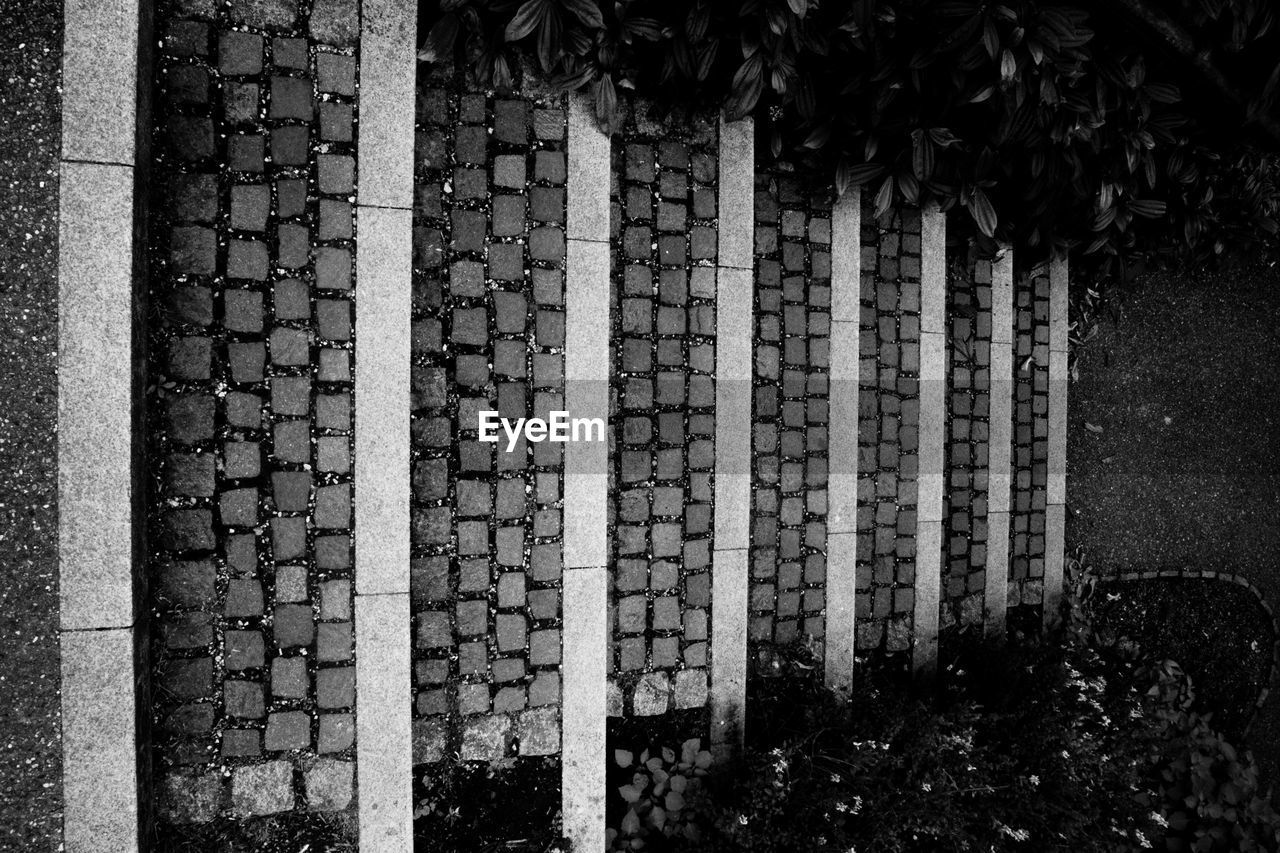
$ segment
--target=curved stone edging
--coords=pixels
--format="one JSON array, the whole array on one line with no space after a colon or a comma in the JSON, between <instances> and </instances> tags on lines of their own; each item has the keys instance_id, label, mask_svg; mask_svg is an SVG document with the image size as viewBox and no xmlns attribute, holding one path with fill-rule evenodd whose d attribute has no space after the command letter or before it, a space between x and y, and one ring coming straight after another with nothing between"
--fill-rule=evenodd
<instances>
[{"instance_id":1,"label":"curved stone edging","mask_svg":"<svg viewBox=\"0 0 1280 853\"><path fill-rule=\"evenodd\" d=\"M1248 735L1252 728L1257 713L1265 704L1280 675L1280 622L1272 606L1260 589L1241 574L1211 570L1154 570L1150 571L1125 571L1113 575L1099 576L1100 582L1123 582L1159 579L1192 579L1217 580L1242 586L1253 594L1270 617L1274 640L1273 644L1270 673L1263 688L1254 704L1254 712L1244 727L1244 735Z\"/></svg>"}]
</instances>

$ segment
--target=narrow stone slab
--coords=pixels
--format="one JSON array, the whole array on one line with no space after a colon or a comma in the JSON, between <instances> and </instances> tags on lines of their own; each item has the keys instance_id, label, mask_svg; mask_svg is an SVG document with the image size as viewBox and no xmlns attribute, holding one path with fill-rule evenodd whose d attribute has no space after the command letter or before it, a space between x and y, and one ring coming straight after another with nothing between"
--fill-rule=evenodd
<instances>
[{"instance_id":1,"label":"narrow stone slab","mask_svg":"<svg viewBox=\"0 0 1280 853\"><path fill-rule=\"evenodd\" d=\"M917 564L913 621L912 664L913 672L919 677L930 678L936 674L938 649L942 532L942 523L938 521L918 522L916 532ZM931 561L936 554L936 563L921 563L926 554Z\"/></svg>"},{"instance_id":2,"label":"narrow stone slab","mask_svg":"<svg viewBox=\"0 0 1280 853\"><path fill-rule=\"evenodd\" d=\"M361 853L400 853L413 847L412 816L412 750L410 655L410 605L408 593L355 596L356 659L356 766L359 806L359 837Z\"/></svg>"},{"instance_id":3,"label":"narrow stone slab","mask_svg":"<svg viewBox=\"0 0 1280 853\"><path fill-rule=\"evenodd\" d=\"M135 502L134 497L134 272L133 268L134 170L123 166L63 163L60 186L58 405L60 621L64 629L124 627L134 623Z\"/></svg>"},{"instance_id":4,"label":"narrow stone slab","mask_svg":"<svg viewBox=\"0 0 1280 853\"><path fill-rule=\"evenodd\" d=\"M752 374L753 281L750 271L734 268L722 268L717 271L716 386L716 421L714 512L715 546L716 550L746 548L749 544L751 471L751 433L747 426L751 419Z\"/></svg>"},{"instance_id":5,"label":"narrow stone slab","mask_svg":"<svg viewBox=\"0 0 1280 853\"><path fill-rule=\"evenodd\" d=\"M607 846L605 815L608 627L608 528L607 524L608 448L607 442L570 442L564 446L564 564L563 587L561 783L563 833L577 850L601 850ZM568 140L565 353L565 405L572 418L607 418L609 394L610 216L610 141L597 126L589 104L579 96L569 96Z\"/></svg>"},{"instance_id":6,"label":"narrow stone slab","mask_svg":"<svg viewBox=\"0 0 1280 853\"><path fill-rule=\"evenodd\" d=\"M357 278L358 306L355 319L355 486L356 588L358 593L397 593L409 591L410 499L410 438L411 212L402 210L362 207L358 209Z\"/></svg>"},{"instance_id":7,"label":"narrow stone slab","mask_svg":"<svg viewBox=\"0 0 1280 853\"><path fill-rule=\"evenodd\" d=\"M63 840L67 853L99 853L105 851L128 853L139 850L138 747L136 732L137 706L133 629L120 628L96 631L63 631L60 640L61 666L63 779Z\"/></svg>"},{"instance_id":8,"label":"narrow stone slab","mask_svg":"<svg viewBox=\"0 0 1280 853\"><path fill-rule=\"evenodd\" d=\"M607 692L606 659L609 647L606 615L608 582L607 569L603 566L566 570L563 579L564 622L562 675L563 685L562 744L562 798L563 832L578 850L603 850L606 846L605 799Z\"/></svg>"},{"instance_id":9,"label":"narrow stone slab","mask_svg":"<svg viewBox=\"0 0 1280 853\"><path fill-rule=\"evenodd\" d=\"M1012 479L1012 408L1014 380L1013 252L1007 249L992 265L992 325L988 476L988 541L984 596L985 602L985 630L989 636L1003 638L1005 634L1010 542L1009 532Z\"/></svg>"},{"instance_id":10,"label":"narrow stone slab","mask_svg":"<svg viewBox=\"0 0 1280 853\"><path fill-rule=\"evenodd\" d=\"M359 204L410 209L412 205L415 128L413 108L416 79L416 17L413 5L395 0L363 0L360 11L360 128L358 152L358 182L357 200Z\"/></svg>"},{"instance_id":11,"label":"narrow stone slab","mask_svg":"<svg viewBox=\"0 0 1280 853\"><path fill-rule=\"evenodd\" d=\"M1069 378L1068 363L1068 263L1066 257L1057 257L1050 262L1050 344L1046 502L1045 564L1044 583L1044 621L1051 628L1059 622L1063 583L1065 536L1067 399Z\"/></svg>"},{"instance_id":12,"label":"narrow stone slab","mask_svg":"<svg viewBox=\"0 0 1280 853\"><path fill-rule=\"evenodd\" d=\"M916 542L915 602L912 651L913 669L920 676L931 677L936 671L939 606L942 566L942 504L945 485L944 450L948 401L946 386L947 364L946 337L946 216L935 208L922 210L921 252L920 397Z\"/></svg>"},{"instance_id":13,"label":"narrow stone slab","mask_svg":"<svg viewBox=\"0 0 1280 853\"><path fill-rule=\"evenodd\" d=\"M1044 621L1047 628L1054 628L1061 620L1060 608L1064 592L1065 509L1065 504L1051 504L1046 506L1044 591Z\"/></svg>"},{"instance_id":14,"label":"narrow stone slab","mask_svg":"<svg viewBox=\"0 0 1280 853\"><path fill-rule=\"evenodd\" d=\"M610 138L600 131L591 105L583 96L572 94L569 98L568 123L568 169L566 186L567 236L570 240L585 240L608 243L610 230L610 189L611 183Z\"/></svg>"},{"instance_id":15,"label":"narrow stone slab","mask_svg":"<svg viewBox=\"0 0 1280 853\"><path fill-rule=\"evenodd\" d=\"M856 323L860 321L861 215L861 188L853 187L838 199L833 208L831 226L831 252L832 274L831 317L834 322L846 321Z\"/></svg>"},{"instance_id":16,"label":"narrow stone slab","mask_svg":"<svg viewBox=\"0 0 1280 853\"><path fill-rule=\"evenodd\" d=\"M715 550L712 561L712 637L711 682L709 700L712 751L717 760L726 760L741 749L745 730L745 702L747 655L747 622L749 578L747 549Z\"/></svg>"},{"instance_id":17,"label":"narrow stone slab","mask_svg":"<svg viewBox=\"0 0 1280 853\"><path fill-rule=\"evenodd\" d=\"M571 418L608 418L609 323L609 244L573 239L567 245L566 301L565 404ZM567 442L564 457L564 533L563 542L565 566L572 568L600 567L607 564L608 540L607 520L608 442Z\"/></svg>"},{"instance_id":18,"label":"narrow stone slab","mask_svg":"<svg viewBox=\"0 0 1280 853\"><path fill-rule=\"evenodd\" d=\"M933 206L921 210L921 331L946 334L946 313L946 215Z\"/></svg>"},{"instance_id":19,"label":"narrow stone slab","mask_svg":"<svg viewBox=\"0 0 1280 853\"><path fill-rule=\"evenodd\" d=\"M729 123L721 118L719 132L719 175L718 180L719 232L718 266L750 270L754 269L754 199L755 157L754 124L750 118Z\"/></svg>"},{"instance_id":20,"label":"narrow stone slab","mask_svg":"<svg viewBox=\"0 0 1280 853\"><path fill-rule=\"evenodd\" d=\"M856 584L857 532L829 532L827 546L826 631L824 650L824 681L827 687L836 693L847 698L851 689L856 647Z\"/></svg>"},{"instance_id":21,"label":"narrow stone slab","mask_svg":"<svg viewBox=\"0 0 1280 853\"><path fill-rule=\"evenodd\" d=\"M860 382L860 298L861 276L860 217L861 195L855 187L837 201L832 214L832 267L831 288L832 322L830 334L830 383L829 392L830 422L827 525L829 533L857 532L858 429Z\"/></svg>"},{"instance_id":22,"label":"narrow stone slab","mask_svg":"<svg viewBox=\"0 0 1280 853\"><path fill-rule=\"evenodd\" d=\"M138 148L139 39L144 9L149 18L149 5L136 0L67 0L64 4L64 28L62 78L62 159L133 166Z\"/></svg>"}]
</instances>

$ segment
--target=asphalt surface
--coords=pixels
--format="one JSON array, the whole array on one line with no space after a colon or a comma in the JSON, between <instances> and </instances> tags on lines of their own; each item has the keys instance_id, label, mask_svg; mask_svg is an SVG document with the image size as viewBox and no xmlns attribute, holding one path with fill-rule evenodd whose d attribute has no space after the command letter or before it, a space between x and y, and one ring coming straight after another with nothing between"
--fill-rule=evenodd
<instances>
[{"instance_id":1,"label":"asphalt surface","mask_svg":"<svg viewBox=\"0 0 1280 853\"><path fill-rule=\"evenodd\" d=\"M56 542L56 359L57 155L59 135L59 72L62 32L61 3L54 0L0 0L0 851L54 851L60 848L61 803L58 680Z\"/></svg>"},{"instance_id":2,"label":"asphalt surface","mask_svg":"<svg viewBox=\"0 0 1280 853\"><path fill-rule=\"evenodd\" d=\"M1280 362L1280 267L1260 263L1213 275L1155 274L1143 281L1140 290L1121 296L1119 316L1102 323L1100 334L1080 351L1079 380L1070 387L1068 451L1068 544L1084 546L1088 563L1106 574L1120 570L1203 569L1242 573L1260 589L1273 607L1280 607L1280 383L1277 379ZM1275 686L1249 733L1248 744L1261 762L1267 778L1280 792L1280 692Z\"/></svg>"}]
</instances>

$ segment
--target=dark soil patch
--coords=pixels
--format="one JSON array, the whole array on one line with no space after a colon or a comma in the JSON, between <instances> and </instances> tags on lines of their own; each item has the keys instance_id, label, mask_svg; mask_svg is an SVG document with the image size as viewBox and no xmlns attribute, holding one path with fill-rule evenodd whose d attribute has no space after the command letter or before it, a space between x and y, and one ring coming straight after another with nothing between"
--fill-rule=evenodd
<instances>
[{"instance_id":1,"label":"dark soil patch","mask_svg":"<svg viewBox=\"0 0 1280 853\"><path fill-rule=\"evenodd\" d=\"M290 853L355 853L357 846L353 840L357 832L353 815L343 814L332 816L299 812L244 820L220 820L193 826L173 826L166 824L157 828L152 848L160 853Z\"/></svg>"},{"instance_id":2,"label":"dark soil patch","mask_svg":"<svg viewBox=\"0 0 1280 853\"><path fill-rule=\"evenodd\" d=\"M638 756L646 750L655 756L664 748L670 748L678 754L683 743L692 738L700 738L703 748L709 748L709 714L704 708L675 711L652 717L611 717L608 722L607 743L607 781L606 820L608 826L618 828L628 806L617 792L618 788L631 782L634 769L621 769L614 759L614 750L627 750Z\"/></svg>"},{"instance_id":3,"label":"dark soil patch","mask_svg":"<svg viewBox=\"0 0 1280 853\"><path fill-rule=\"evenodd\" d=\"M506 765L496 765L480 762L447 762L416 768L414 834L416 851L435 853L495 853L499 851L518 851L522 853L546 853L564 849L560 833L561 762L557 758L519 758Z\"/></svg>"},{"instance_id":4,"label":"dark soil patch","mask_svg":"<svg viewBox=\"0 0 1280 853\"><path fill-rule=\"evenodd\" d=\"M1251 591L1237 584L1209 579L1180 578L1119 582L1103 586L1094 602L1098 629L1112 631L1116 637L1134 641L1145 654L1177 661L1191 677L1198 710L1211 714L1214 726L1232 739L1240 737L1254 713L1256 700L1269 682L1275 638L1272 620Z\"/></svg>"}]
</instances>

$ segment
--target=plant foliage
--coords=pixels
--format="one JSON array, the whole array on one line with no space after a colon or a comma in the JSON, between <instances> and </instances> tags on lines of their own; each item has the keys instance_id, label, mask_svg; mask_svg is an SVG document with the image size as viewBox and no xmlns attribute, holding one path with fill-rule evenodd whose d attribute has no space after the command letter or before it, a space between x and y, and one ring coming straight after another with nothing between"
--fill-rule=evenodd
<instances>
[{"instance_id":1,"label":"plant foliage","mask_svg":"<svg viewBox=\"0 0 1280 853\"><path fill-rule=\"evenodd\" d=\"M794 651L781 676L753 681L748 745L740 764L710 775L701 795L681 800L680 831L659 832L641 816L663 807L658 786L684 771L667 771L674 753L647 762L618 794L634 807L611 836L615 849L725 853L866 850L881 853L937 853L941 851L1080 851L1201 853L1280 850L1280 819L1260 787L1253 761L1212 729L1206 718L1192 711L1193 686L1176 662L1152 660L1130 641L1118 641L1094 625L1092 603L1098 579L1075 562L1066 635L1061 643L965 648L946 670L943 695L937 700L913 696L896 683L866 675L843 704L815 680L813 663L803 649ZM692 746L686 743L683 766L691 767Z\"/></svg>"},{"instance_id":2,"label":"plant foliage","mask_svg":"<svg viewBox=\"0 0 1280 853\"><path fill-rule=\"evenodd\" d=\"M862 185L880 212L895 204L930 202L967 211L977 236L1031 246L1076 246L1100 256L1177 243L1221 253L1234 234L1223 226L1244 221L1250 234L1276 230L1273 167L1219 158L1270 110L1279 77L1270 5L1260 0L1177 0L1177 19L1202 40L1195 46L1244 81L1265 80L1237 111L1222 103L1191 70L1168 61L1147 32L1085 0L983 2L976 0L622 0L441 0L429 26L420 57L430 62L463 60L483 86L511 87L522 50L556 86L589 93L603 128L618 128L621 90L640 90L665 107L718 105L732 118L754 115L771 151L825 172L840 191ZM1184 88L1192 95L1199 126L1184 108Z\"/></svg>"}]
</instances>

